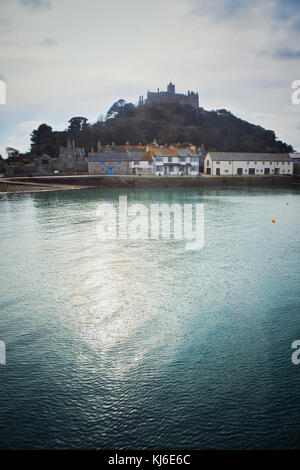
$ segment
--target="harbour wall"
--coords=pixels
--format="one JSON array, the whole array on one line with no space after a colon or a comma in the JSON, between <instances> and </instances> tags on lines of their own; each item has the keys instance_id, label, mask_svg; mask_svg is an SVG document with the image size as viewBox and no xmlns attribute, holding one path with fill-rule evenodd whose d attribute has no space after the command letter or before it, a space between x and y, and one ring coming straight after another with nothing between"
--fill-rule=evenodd
<instances>
[{"instance_id":1,"label":"harbour wall","mask_svg":"<svg viewBox=\"0 0 300 470\"><path fill-rule=\"evenodd\" d=\"M0 180L0 192L1 186L17 183L36 184L51 186L51 185L58 186L60 185L76 187L110 187L155 188L190 187L206 187L210 186L219 187L264 187L291 187L300 182L298 176L272 176L268 175L264 176L228 176L224 177L220 176L180 176L176 177L152 176L114 176L94 175L54 176L49 176L22 177L5 179Z\"/></svg>"}]
</instances>

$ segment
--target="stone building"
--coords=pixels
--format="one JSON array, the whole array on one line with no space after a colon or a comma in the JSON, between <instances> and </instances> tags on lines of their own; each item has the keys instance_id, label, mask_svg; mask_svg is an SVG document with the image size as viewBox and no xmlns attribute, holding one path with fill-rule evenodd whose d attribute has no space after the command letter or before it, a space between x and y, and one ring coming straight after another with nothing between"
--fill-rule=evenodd
<instances>
[{"instance_id":1,"label":"stone building","mask_svg":"<svg viewBox=\"0 0 300 470\"><path fill-rule=\"evenodd\" d=\"M138 103L139 105L146 104L158 104L175 103L183 105L189 105L197 109L199 108L199 98L197 93L190 91L186 94L175 93L175 85L170 82L167 88L167 91L160 91L158 88L157 92L148 91L145 101L143 96L140 96Z\"/></svg>"},{"instance_id":2,"label":"stone building","mask_svg":"<svg viewBox=\"0 0 300 470\"><path fill-rule=\"evenodd\" d=\"M89 153L87 158L88 168L88 173L94 175L100 174L105 175L129 175L129 163L128 156L124 153L107 153L103 152L101 153Z\"/></svg>"},{"instance_id":3,"label":"stone building","mask_svg":"<svg viewBox=\"0 0 300 470\"><path fill-rule=\"evenodd\" d=\"M35 159L32 163L19 166L13 165L7 165L5 171L5 176L30 176L39 175L62 174L86 174L88 171L88 167L83 148L76 148L74 140L72 143L68 140L67 147L60 147L60 152L58 158L52 158L45 154Z\"/></svg>"},{"instance_id":4,"label":"stone building","mask_svg":"<svg viewBox=\"0 0 300 470\"><path fill-rule=\"evenodd\" d=\"M88 154L87 160L88 164L88 170L89 174L116 175L126 175L153 174L153 162L151 156L143 148L143 150L136 147L120 146L115 150L108 146L104 151L95 153L92 152Z\"/></svg>"}]
</instances>

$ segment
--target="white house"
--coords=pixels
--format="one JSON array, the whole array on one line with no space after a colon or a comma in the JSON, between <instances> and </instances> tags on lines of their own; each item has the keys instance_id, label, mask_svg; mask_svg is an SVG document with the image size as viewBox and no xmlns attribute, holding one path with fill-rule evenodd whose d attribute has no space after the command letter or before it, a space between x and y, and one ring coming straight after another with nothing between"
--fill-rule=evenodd
<instances>
[{"instance_id":1,"label":"white house","mask_svg":"<svg viewBox=\"0 0 300 470\"><path fill-rule=\"evenodd\" d=\"M208 152L204 161L204 174L209 175L219 175L223 176L238 175L257 175L293 175L293 161L288 154L266 153L242 153L220 152Z\"/></svg>"},{"instance_id":2,"label":"white house","mask_svg":"<svg viewBox=\"0 0 300 470\"><path fill-rule=\"evenodd\" d=\"M151 153L154 164L154 175L172 175L174 176L183 174L184 175L193 175L195 176L199 174L199 156L194 150L190 149L180 149L174 148L161 147L157 148L151 148Z\"/></svg>"},{"instance_id":3,"label":"white house","mask_svg":"<svg viewBox=\"0 0 300 470\"><path fill-rule=\"evenodd\" d=\"M154 163L151 157L146 154L145 152L139 156L136 151L136 156L132 151L131 155L134 155L129 163L129 170L130 174L137 175L146 175L153 174Z\"/></svg>"}]
</instances>

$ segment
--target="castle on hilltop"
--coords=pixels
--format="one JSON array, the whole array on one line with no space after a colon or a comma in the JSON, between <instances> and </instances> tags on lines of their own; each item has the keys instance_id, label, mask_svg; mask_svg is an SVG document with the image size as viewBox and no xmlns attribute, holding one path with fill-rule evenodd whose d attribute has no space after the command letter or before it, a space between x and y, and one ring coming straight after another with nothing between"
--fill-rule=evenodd
<instances>
[{"instance_id":1,"label":"castle on hilltop","mask_svg":"<svg viewBox=\"0 0 300 470\"><path fill-rule=\"evenodd\" d=\"M186 94L175 93L175 86L171 81L167 87L167 91L160 91L158 88L157 92L147 91L147 97L144 101L144 97L142 96L139 97L138 105L149 104L154 104L175 103L185 105L189 105L197 109L199 108L199 98L197 93L190 91Z\"/></svg>"}]
</instances>

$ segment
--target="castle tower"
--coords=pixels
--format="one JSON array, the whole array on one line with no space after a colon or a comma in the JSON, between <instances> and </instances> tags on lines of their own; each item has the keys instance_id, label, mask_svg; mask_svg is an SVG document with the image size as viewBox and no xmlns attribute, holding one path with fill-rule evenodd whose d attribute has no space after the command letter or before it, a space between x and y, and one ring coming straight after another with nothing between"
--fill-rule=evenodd
<instances>
[{"instance_id":1,"label":"castle tower","mask_svg":"<svg viewBox=\"0 0 300 470\"><path fill-rule=\"evenodd\" d=\"M168 93L171 94L175 94L175 85L170 82L168 85L167 90Z\"/></svg>"}]
</instances>

